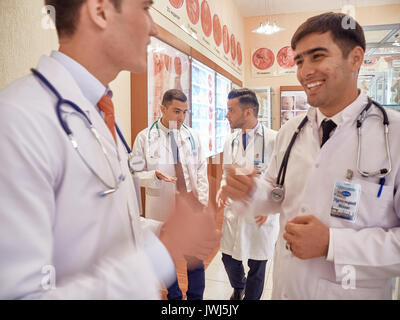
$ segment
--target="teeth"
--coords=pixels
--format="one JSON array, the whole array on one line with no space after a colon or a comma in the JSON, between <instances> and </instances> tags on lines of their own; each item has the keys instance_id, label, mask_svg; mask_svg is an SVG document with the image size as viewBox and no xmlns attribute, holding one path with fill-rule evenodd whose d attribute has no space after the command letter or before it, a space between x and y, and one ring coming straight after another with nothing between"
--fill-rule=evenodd
<instances>
[{"instance_id":1,"label":"teeth","mask_svg":"<svg viewBox=\"0 0 400 320\"><path fill-rule=\"evenodd\" d=\"M307 86L309 89L317 86L322 84L324 82L318 81L320 82L316 82L308 84L307 85Z\"/></svg>"}]
</instances>

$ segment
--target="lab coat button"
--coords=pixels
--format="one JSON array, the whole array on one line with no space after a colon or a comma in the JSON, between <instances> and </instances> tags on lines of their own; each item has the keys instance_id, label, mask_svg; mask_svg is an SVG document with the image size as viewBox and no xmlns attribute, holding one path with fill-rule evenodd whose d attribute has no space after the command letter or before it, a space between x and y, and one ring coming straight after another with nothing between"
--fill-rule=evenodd
<instances>
[{"instance_id":1,"label":"lab coat button","mask_svg":"<svg viewBox=\"0 0 400 320\"><path fill-rule=\"evenodd\" d=\"M315 168L319 169L317 168L319 168L319 164L315 164Z\"/></svg>"},{"instance_id":2,"label":"lab coat button","mask_svg":"<svg viewBox=\"0 0 400 320\"><path fill-rule=\"evenodd\" d=\"M303 208L302 206L301 211L303 214L306 210L306 208L304 207Z\"/></svg>"}]
</instances>

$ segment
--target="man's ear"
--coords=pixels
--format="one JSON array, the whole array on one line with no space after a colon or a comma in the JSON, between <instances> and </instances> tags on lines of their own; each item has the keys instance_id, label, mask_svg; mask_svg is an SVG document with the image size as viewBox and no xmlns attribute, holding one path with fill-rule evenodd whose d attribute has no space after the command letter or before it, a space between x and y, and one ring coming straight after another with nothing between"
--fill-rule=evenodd
<instances>
[{"instance_id":1,"label":"man's ear","mask_svg":"<svg viewBox=\"0 0 400 320\"><path fill-rule=\"evenodd\" d=\"M361 67L362 64L364 60L364 51L360 46L356 46L350 51L348 59L350 63L351 69L353 72L357 72Z\"/></svg>"},{"instance_id":2,"label":"man's ear","mask_svg":"<svg viewBox=\"0 0 400 320\"><path fill-rule=\"evenodd\" d=\"M162 114L166 113L167 107L165 107L165 106L161 104L160 107Z\"/></svg>"},{"instance_id":3,"label":"man's ear","mask_svg":"<svg viewBox=\"0 0 400 320\"><path fill-rule=\"evenodd\" d=\"M115 9L112 3L108 0L86 0L85 4L88 14L89 17L94 24L101 29L105 29L106 28L109 21L112 13L114 13Z\"/></svg>"}]
</instances>

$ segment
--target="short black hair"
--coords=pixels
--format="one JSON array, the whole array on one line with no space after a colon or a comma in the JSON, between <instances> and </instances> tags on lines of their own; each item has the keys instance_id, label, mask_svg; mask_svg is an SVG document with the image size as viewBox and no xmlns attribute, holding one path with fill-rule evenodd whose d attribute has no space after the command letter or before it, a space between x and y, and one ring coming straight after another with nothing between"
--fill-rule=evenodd
<instances>
[{"instance_id":1,"label":"short black hair","mask_svg":"<svg viewBox=\"0 0 400 320\"><path fill-rule=\"evenodd\" d=\"M166 107L167 107L171 104L173 100L177 100L181 102L185 102L187 101L187 97L181 90L175 89L170 89L165 92L162 99L162 103L161 104Z\"/></svg>"},{"instance_id":2,"label":"short black hair","mask_svg":"<svg viewBox=\"0 0 400 320\"><path fill-rule=\"evenodd\" d=\"M228 97L229 100L236 98L239 98L240 107L244 110L250 108L252 108L255 116L257 117L258 115L259 109L259 105L257 97L254 91L251 90L247 88L243 88L239 89L233 89L229 92Z\"/></svg>"},{"instance_id":3,"label":"short black hair","mask_svg":"<svg viewBox=\"0 0 400 320\"><path fill-rule=\"evenodd\" d=\"M349 53L354 47L359 46L365 51L366 49L366 42L364 32L362 28L357 21L356 21L351 17L341 13L328 12L315 16L309 18L300 26L294 34L291 40L291 46L294 51L298 42L306 36L313 33L322 33L330 32L333 40L341 50L344 58L347 58Z\"/></svg>"}]
</instances>

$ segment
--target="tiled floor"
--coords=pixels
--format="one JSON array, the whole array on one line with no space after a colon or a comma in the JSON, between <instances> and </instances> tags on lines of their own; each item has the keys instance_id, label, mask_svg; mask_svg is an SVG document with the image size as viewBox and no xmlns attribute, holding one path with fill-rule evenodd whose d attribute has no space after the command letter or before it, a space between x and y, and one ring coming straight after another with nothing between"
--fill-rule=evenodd
<instances>
[{"instance_id":1,"label":"tiled floor","mask_svg":"<svg viewBox=\"0 0 400 320\"><path fill-rule=\"evenodd\" d=\"M204 300L229 300L233 290L231 286L222 262L221 259L221 254L222 253L218 252L211 262L207 269L206 268L205 277L206 281L205 285ZM268 261L266 268L266 275L262 300L271 300L272 284L272 270L273 266L272 261ZM247 275L248 269L246 262L244 265L246 274Z\"/></svg>"}]
</instances>

